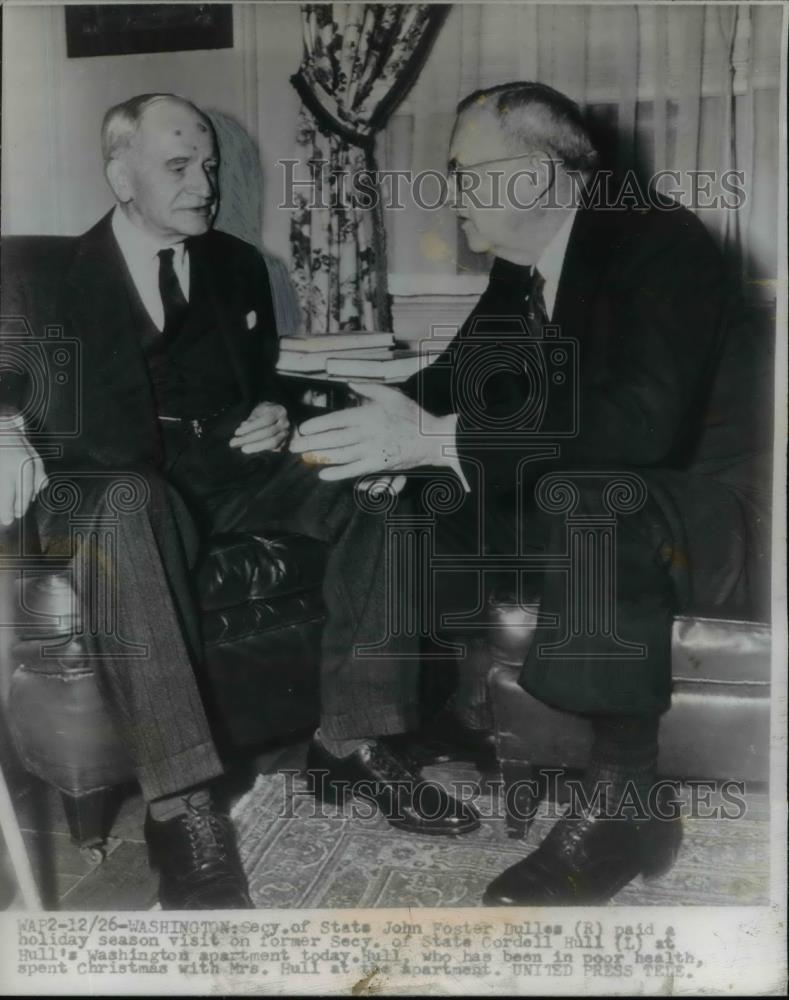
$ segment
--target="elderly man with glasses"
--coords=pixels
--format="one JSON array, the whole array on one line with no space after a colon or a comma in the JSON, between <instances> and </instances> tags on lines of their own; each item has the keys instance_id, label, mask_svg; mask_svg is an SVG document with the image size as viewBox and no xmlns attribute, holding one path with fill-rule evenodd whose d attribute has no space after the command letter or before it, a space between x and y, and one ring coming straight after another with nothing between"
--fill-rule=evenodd
<instances>
[{"instance_id":1,"label":"elderly man with glasses","mask_svg":"<svg viewBox=\"0 0 789 1000\"><path fill-rule=\"evenodd\" d=\"M719 253L700 221L672 200L651 206L606 202L596 151L577 105L563 95L538 83L511 83L476 92L460 103L450 146L449 185L469 248L494 255L488 286L464 326L439 357L400 389L376 387L368 406L316 418L302 425L296 445L330 464L320 474L329 481L376 472L456 474L466 495L458 509L438 519L435 553L458 556L457 572L436 572L436 627L448 611L483 635L481 612L491 586L508 587L520 605L534 610L536 626L519 678L521 687L551 706L588 717L594 741L584 781L588 807L559 819L538 849L493 880L484 899L490 905L583 905L607 901L636 876L670 867L682 837L678 820L659 821L654 807L659 719L670 703L671 619L690 592L696 601L743 603L747 600L744 546L721 547L721 538L747 538L756 510L742 502L738 476L747 465L743 420L749 404L730 391L728 408L717 415L712 445L707 408L717 374L737 385L737 374L723 371L723 320L731 308L730 285ZM565 653L544 651L561 644L576 603L592 599L596 581L584 578L568 588L563 574L532 569L566 553L566 518L545 502L546 473L575 493L574 517L605 515L604 500L616 479L624 476L642 496L637 510L618 519L609 588L602 603L615 623L616 655L600 650L592 635L579 634ZM492 749L484 656L469 656L460 664L457 688L434 728L481 760ZM627 799L636 808L616 811Z\"/></svg>"}]
</instances>

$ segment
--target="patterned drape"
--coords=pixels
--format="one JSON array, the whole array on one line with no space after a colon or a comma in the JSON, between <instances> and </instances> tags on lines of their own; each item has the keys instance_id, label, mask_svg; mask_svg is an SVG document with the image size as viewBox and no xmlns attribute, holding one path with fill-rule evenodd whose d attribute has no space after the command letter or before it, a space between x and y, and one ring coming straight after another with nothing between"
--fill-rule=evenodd
<instances>
[{"instance_id":1,"label":"patterned drape","mask_svg":"<svg viewBox=\"0 0 789 1000\"><path fill-rule=\"evenodd\" d=\"M302 100L296 144L311 172L319 171L326 182L320 195L303 189L294 192L291 238L295 282L305 314L305 332L315 334L341 329L391 330L384 223L380 199L365 197L340 178L367 176L376 191L375 137L413 82L449 8L426 4L379 4L333 3L303 5L304 51L303 63L292 81Z\"/></svg>"}]
</instances>

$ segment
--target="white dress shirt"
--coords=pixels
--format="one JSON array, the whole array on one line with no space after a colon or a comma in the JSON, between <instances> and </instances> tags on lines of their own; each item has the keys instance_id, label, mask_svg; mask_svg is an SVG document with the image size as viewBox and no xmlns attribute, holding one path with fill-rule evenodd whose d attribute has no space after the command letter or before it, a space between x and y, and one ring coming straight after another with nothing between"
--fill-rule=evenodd
<instances>
[{"instance_id":1,"label":"white dress shirt","mask_svg":"<svg viewBox=\"0 0 789 1000\"><path fill-rule=\"evenodd\" d=\"M562 225L543 252L536 265L538 271L544 280L543 294L548 318L552 319L553 311L570 236L577 210L574 208L569 214Z\"/></svg>"},{"instance_id":2,"label":"white dress shirt","mask_svg":"<svg viewBox=\"0 0 789 1000\"><path fill-rule=\"evenodd\" d=\"M577 209L574 208L567 217L539 258L536 267L544 280L543 295L548 319L552 317L567 248ZM460 478L466 492L471 491L459 461L457 450L454 446L445 452L450 461L450 466ZM451 432L454 438L458 414L452 414Z\"/></svg>"},{"instance_id":3,"label":"white dress shirt","mask_svg":"<svg viewBox=\"0 0 789 1000\"><path fill-rule=\"evenodd\" d=\"M174 269L185 298L189 301L189 255L183 243L167 244L152 236L129 220L120 207L116 206L111 219L112 230L128 268L133 282L152 321L160 332L164 327L164 309L159 288L159 274L160 262L158 254L161 249L174 249Z\"/></svg>"}]
</instances>

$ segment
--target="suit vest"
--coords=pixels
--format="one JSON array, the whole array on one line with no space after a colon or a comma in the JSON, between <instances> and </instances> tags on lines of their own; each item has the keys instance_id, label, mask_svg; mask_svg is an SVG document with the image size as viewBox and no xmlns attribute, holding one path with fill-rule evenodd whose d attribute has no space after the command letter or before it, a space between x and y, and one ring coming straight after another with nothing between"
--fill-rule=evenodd
<instances>
[{"instance_id":1,"label":"suit vest","mask_svg":"<svg viewBox=\"0 0 789 1000\"><path fill-rule=\"evenodd\" d=\"M220 330L220 320L213 299L207 292L204 281L197 280L193 261L189 305L177 330L165 338L152 321L130 277L127 282L133 325L141 340L151 382L157 413L161 415L194 419L209 416L241 401L241 392L234 374Z\"/></svg>"}]
</instances>

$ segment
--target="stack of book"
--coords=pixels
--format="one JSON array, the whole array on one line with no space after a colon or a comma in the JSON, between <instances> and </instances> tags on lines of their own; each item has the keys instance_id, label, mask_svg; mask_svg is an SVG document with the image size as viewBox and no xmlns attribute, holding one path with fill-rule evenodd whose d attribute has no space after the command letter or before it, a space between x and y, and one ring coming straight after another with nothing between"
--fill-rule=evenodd
<instances>
[{"instance_id":1,"label":"stack of book","mask_svg":"<svg viewBox=\"0 0 789 1000\"><path fill-rule=\"evenodd\" d=\"M307 337L281 337L277 370L284 374L343 379L370 379L376 381L402 381L419 369L421 360L419 351L396 349L394 336L390 333L363 332L359 333L341 333Z\"/></svg>"}]
</instances>

